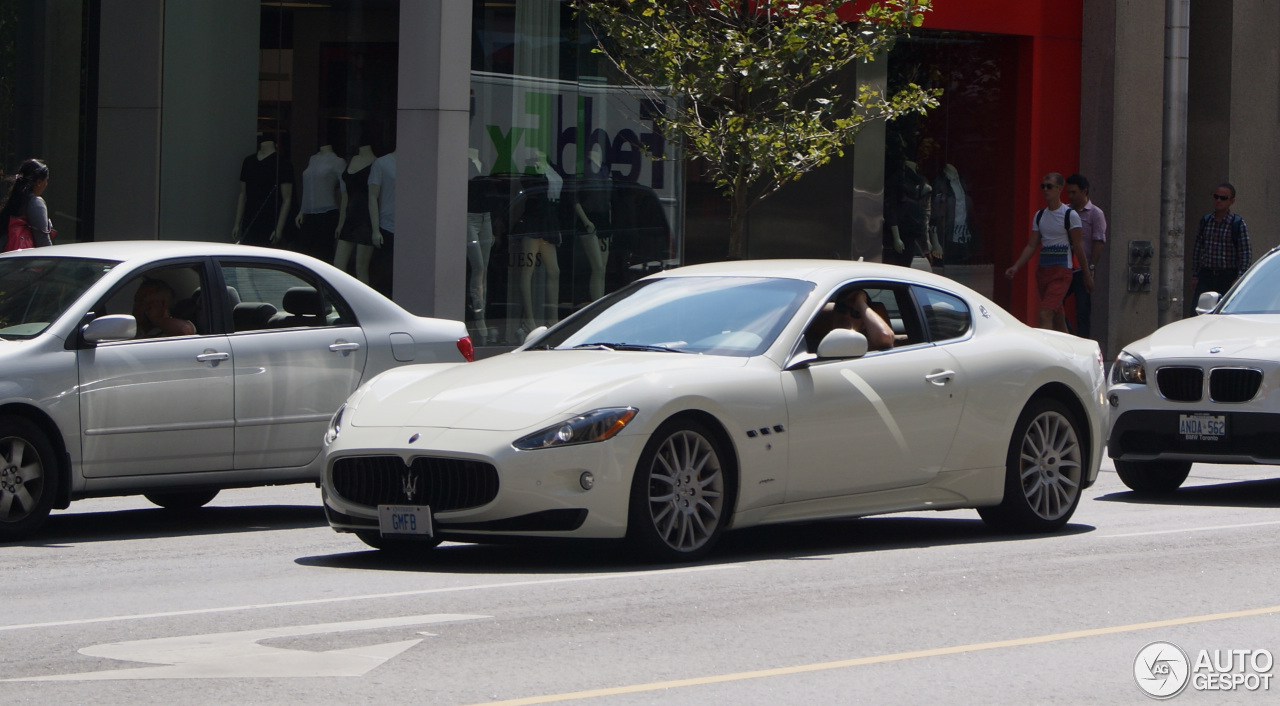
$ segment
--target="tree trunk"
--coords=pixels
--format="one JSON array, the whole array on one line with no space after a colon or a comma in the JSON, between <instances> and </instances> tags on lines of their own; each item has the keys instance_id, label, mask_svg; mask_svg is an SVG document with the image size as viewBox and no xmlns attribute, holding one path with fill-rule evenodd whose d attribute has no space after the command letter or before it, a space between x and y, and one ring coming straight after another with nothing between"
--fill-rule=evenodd
<instances>
[{"instance_id":1,"label":"tree trunk","mask_svg":"<svg viewBox=\"0 0 1280 706\"><path fill-rule=\"evenodd\" d=\"M726 260L740 260L747 259L745 236L745 229L747 210L747 187L745 183L739 183L735 188L730 209L728 250L726 254Z\"/></svg>"}]
</instances>

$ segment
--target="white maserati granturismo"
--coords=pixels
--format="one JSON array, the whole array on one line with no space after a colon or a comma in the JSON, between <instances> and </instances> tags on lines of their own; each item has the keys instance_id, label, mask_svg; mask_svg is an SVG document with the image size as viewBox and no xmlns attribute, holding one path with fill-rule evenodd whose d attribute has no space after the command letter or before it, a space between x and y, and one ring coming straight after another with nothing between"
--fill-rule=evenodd
<instances>
[{"instance_id":1,"label":"white maserati granturismo","mask_svg":"<svg viewBox=\"0 0 1280 706\"><path fill-rule=\"evenodd\" d=\"M986 522L1004 531L1045 532L1063 527L1099 471L1107 412L1102 358L1096 342L1028 327L984 297L946 278L906 268L849 261L780 260L709 264L656 273L598 301L548 329L533 330L519 350L465 365L413 365L392 370L361 386L335 414L327 433L322 489L328 521L338 532L353 532L374 548L423 552L443 540L485 542L513 536L623 538L659 561L693 560L706 554L725 530L756 525L927 509L976 508ZM835 303L854 289L861 289L895 334L892 348L871 352L862 332L832 326Z\"/></svg>"},{"instance_id":2,"label":"white maserati granturismo","mask_svg":"<svg viewBox=\"0 0 1280 706\"><path fill-rule=\"evenodd\" d=\"M1280 285L1280 250L1273 250L1255 263L1225 296L1212 292L1201 294L1196 316L1166 325L1149 336L1125 346L1113 366L1109 399L1112 406L1108 452L1114 460L1118 475L1128 487L1143 494L1175 491L1187 479L1192 463L1280 464L1280 383Z\"/></svg>"}]
</instances>

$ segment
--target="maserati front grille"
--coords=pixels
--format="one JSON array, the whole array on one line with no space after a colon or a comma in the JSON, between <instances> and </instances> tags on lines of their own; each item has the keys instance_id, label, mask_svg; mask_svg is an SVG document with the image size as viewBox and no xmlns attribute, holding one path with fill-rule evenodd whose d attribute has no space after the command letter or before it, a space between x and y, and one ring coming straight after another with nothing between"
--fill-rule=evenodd
<instances>
[{"instance_id":1,"label":"maserati front grille","mask_svg":"<svg viewBox=\"0 0 1280 706\"><path fill-rule=\"evenodd\" d=\"M379 505L429 505L434 513L483 506L496 498L499 486L497 470L492 464L472 460L424 457L414 458L408 466L397 456L343 457L335 461L332 476L334 492L348 502L373 508Z\"/></svg>"}]
</instances>

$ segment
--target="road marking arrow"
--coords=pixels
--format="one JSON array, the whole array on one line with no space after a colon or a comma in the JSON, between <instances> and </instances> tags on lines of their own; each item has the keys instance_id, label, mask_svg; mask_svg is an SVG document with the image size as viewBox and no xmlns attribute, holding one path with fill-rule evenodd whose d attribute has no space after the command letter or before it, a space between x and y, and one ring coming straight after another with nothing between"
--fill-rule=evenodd
<instances>
[{"instance_id":1,"label":"road marking arrow","mask_svg":"<svg viewBox=\"0 0 1280 706\"><path fill-rule=\"evenodd\" d=\"M96 645L78 650L84 655L117 660L157 664L161 666L12 679L2 681L72 681L206 678L360 677L423 640L418 639L324 652L314 652L273 647L259 644L263 640L483 619L491 616L458 614L434 614L413 616L152 639Z\"/></svg>"}]
</instances>

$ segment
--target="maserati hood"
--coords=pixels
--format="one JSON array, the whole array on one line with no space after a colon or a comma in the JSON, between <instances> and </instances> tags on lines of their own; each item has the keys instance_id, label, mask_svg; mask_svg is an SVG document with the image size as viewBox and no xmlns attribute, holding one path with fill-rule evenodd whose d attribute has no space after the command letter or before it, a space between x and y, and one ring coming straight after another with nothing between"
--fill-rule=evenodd
<instances>
[{"instance_id":1,"label":"maserati hood","mask_svg":"<svg viewBox=\"0 0 1280 706\"><path fill-rule=\"evenodd\" d=\"M1202 315L1176 322L1161 328L1148 337L1132 344L1125 349L1148 360L1167 360L1181 358L1200 358L1212 356L1224 359L1252 359L1275 360L1280 356L1280 315L1265 314L1251 315Z\"/></svg>"},{"instance_id":2,"label":"maserati hood","mask_svg":"<svg viewBox=\"0 0 1280 706\"><path fill-rule=\"evenodd\" d=\"M693 368L743 368L747 358L666 353L587 350L579 351L526 351L506 354L468 364L438 369L434 366L407 366L384 374L371 383L351 417L353 427L402 426L420 428L441 427L459 429L507 431L521 430L560 415L585 412L600 406L639 405L638 397L661 387L666 373Z\"/></svg>"}]
</instances>

